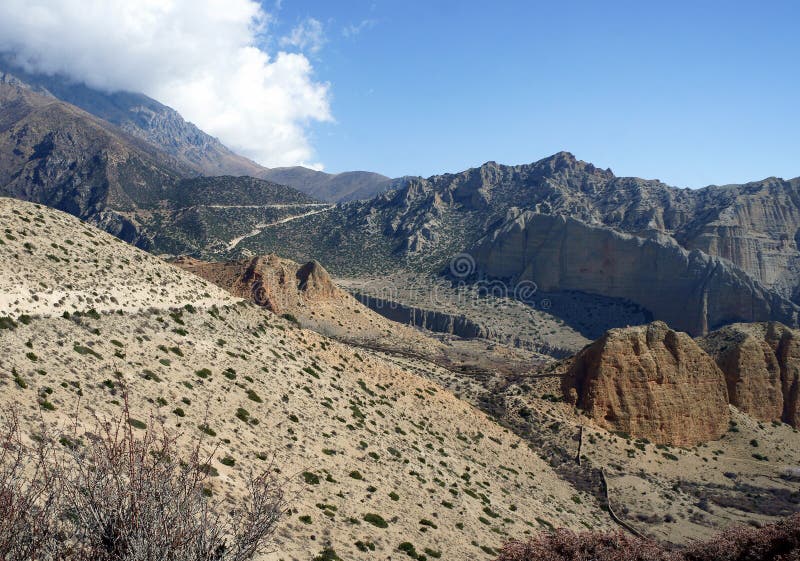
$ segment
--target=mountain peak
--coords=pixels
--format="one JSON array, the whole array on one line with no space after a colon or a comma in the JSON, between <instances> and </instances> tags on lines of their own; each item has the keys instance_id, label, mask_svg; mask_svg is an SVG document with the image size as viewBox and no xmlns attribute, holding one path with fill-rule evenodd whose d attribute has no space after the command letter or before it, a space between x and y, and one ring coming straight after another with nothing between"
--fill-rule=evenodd
<instances>
[{"instance_id":1,"label":"mountain peak","mask_svg":"<svg viewBox=\"0 0 800 561\"><path fill-rule=\"evenodd\" d=\"M613 179L615 176L610 168L602 169L597 167L593 164L579 159L572 153L567 151L559 151L559 152L535 162L531 166L539 168L548 168L553 172L563 171L567 170L572 171L585 172L591 174L599 174L603 176L607 179Z\"/></svg>"},{"instance_id":2,"label":"mountain peak","mask_svg":"<svg viewBox=\"0 0 800 561\"><path fill-rule=\"evenodd\" d=\"M565 151L560 151L541 159L535 162L534 165L541 165L545 164L574 166L581 162L571 152Z\"/></svg>"}]
</instances>

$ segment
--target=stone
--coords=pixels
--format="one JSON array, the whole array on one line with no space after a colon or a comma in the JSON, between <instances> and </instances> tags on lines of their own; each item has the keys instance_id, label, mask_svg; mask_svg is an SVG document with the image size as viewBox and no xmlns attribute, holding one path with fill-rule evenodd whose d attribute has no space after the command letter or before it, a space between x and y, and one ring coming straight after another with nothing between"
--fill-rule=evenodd
<instances>
[{"instance_id":1,"label":"stone","mask_svg":"<svg viewBox=\"0 0 800 561\"><path fill-rule=\"evenodd\" d=\"M657 321L645 326L612 329L573 358L561 386L567 400L582 410L601 427L658 443L680 446L691 446L720 438L729 427L730 414L724 375L714 362L688 334L672 330L665 323Z\"/></svg>"},{"instance_id":2,"label":"stone","mask_svg":"<svg viewBox=\"0 0 800 561\"><path fill-rule=\"evenodd\" d=\"M734 324L714 332L697 341L713 358L725 375L731 404L755 418L766 422L781 421L796 427L800 426L800 411L798 407L798 393L800 389L800 333L776 322L768 323Z\"/></svg>"}]
</instances>

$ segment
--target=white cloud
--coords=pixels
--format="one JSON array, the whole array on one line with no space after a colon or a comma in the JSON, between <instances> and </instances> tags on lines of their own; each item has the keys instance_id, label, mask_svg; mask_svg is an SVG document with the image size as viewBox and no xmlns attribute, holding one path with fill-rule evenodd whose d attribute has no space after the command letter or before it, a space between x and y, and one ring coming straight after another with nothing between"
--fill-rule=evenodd
<instances>
[{"instance_id":1,"label":"white cloud","mask_svg":"<svg viewBox=\"0 0 800 561\"><path fill-rule=\"evenodd\" d=\"M357 23L346 25L342 30L342 35L347 38L354 37L360 34L363 30L372 28L377 24L377 20L371 19L364 19Z\"/></svg>"},{"instance_id":2,"label":"white cloud","mask_svg":"<svg viewBox=\"0 0 800 561\"><path fill-rule=\"evenodd\" d=\"M293 28L289 35L285 36L280 39L280 45L283 47L293 47L305 52L309 52L314 54L320 51L326 40L321 22L313 18L308 18Z\"/></svg>"},{"instance_id":3,"label":"white cloud","mask_svg":"<svg viewBox=\"0 0 800 561\"><path fill-rule=\"evenodd\" d=\"M64 74L99 89L140 91L178 110L182 115L235 150L267 166L295 165L309 162L314 156L307 133L310 122L331 120L328 85L314 80L312 64L303 54L280 52L273 57L263 49L271 18L255 0L1 0L0 5L0 51L14 52L17 61L31 71Z\"/></svg>"}]
</instances>

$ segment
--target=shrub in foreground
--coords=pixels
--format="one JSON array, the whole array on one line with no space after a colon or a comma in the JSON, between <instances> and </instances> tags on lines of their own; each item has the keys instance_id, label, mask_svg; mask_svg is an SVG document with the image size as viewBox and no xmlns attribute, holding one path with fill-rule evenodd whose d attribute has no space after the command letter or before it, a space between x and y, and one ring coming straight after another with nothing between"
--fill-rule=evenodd
<instances>
[{"instance_id":1,"label":"shrub in foreground","mask_svg":"<svg viewBox=\"0 0 800 561\"><path fill-rule=\"evenodd\" d=\"M203 454L202 441L196 440L188 454L180 454L176 435L149 425L134 434L127 413L123 419L110 422L97 421L94 433L63 435L38 434L29 442L23 437L15 416L10 414L0 429L0 557L5 561L245 561L269 549L278 521L286 511L283 483L277 480L271 467L248 478L246 493L232 508L210 492L211 454Z\"/></svg>"},{"instance_id":2,"label":"shrub in foreground","mask_svg":"<svg viewBox=\"0 0 800 561\"><path fill-rule=\"evenodd\" d=\"M577 533L564 529L560 529L553 532L542 532L527 542L513 542L506 544L497 561L583 561L587 560L598 561L682 561L674 553L667 551L657 543L618 532L583 532Z\"/></svg>"},{"instance_id":3,"label":"shrub in foreground","mask_svg":"<svg viewBox=\"0 0 800 561\"><path fill-rule=\"evenodd\" d=\"M724 531L708 541L694 543L684 550L674 550L650 540L643 539L619 532L585 532L577 533L563 529L548 533L542 533L527 542L509 542L503 549L497 561L727 561L800 561L800 512L782 521L759 528L745 527L735 527Z\"/></svg>"}]
</instances>

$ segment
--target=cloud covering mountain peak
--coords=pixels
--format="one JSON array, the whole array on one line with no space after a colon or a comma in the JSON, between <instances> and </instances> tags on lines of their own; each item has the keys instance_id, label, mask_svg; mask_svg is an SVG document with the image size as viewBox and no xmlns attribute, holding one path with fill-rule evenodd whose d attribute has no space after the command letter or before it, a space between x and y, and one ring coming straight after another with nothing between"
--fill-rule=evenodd
<instances>
[{"instance_id":1,"label":"cloud covering mountain peak","mask_svg":"<svg viewBox=\"0 0 800 561\"><path fill-rule=\"evenodd\" d=\"M239 152L267 166L312 165L314 154L307 134L311 122L331 120L328 84L314 80L312 64L304 54L281 51L272 56L264 47L269 41L271 17L255 0L114 0L85 2L81 0L6 0L0 4L0 50L11 55L15 63L32 72L65 75L88 86L109 91L125 90L145 93L178 110L183 116Z\"/></svg>"}]
</instances>

